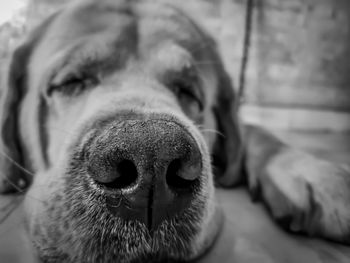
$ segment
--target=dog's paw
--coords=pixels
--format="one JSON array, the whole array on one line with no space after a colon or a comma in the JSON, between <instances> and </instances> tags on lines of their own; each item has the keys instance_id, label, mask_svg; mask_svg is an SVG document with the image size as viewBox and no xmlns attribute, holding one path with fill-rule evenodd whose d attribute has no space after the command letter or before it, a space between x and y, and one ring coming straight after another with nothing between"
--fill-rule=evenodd
<instances>
[{"instance_id":1,"label":"dog's paw","mask_svg":"<svg viewBox=\"0 0 350 263\"><path fill-rule=\"evenodd\" d=\"M336 241L350 243L350 170L346 167L315 158L311 155L286 148L271 158L259 174L255 172L255 177L249 179L250 188L254 196L258 191L275 219L290 231L307 233L310 235L324 237Z\"/></svg>"}]
</instances>

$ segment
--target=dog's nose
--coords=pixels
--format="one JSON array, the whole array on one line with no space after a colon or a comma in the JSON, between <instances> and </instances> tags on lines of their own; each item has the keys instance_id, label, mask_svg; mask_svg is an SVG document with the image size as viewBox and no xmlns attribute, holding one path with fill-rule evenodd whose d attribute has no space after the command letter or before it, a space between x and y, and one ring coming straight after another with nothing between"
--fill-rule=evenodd
<instances>
[{"instance_id":1,"label":"dog's nose","mask_svg":"<svg viewBox=\"0 0 350 263\"><path fill-rule=\"evenodd\" d=\"M94 151L89 159L88 170L93 179L105 189L107 200L107 205L112 213L126 220L137 220L147 225L150 229L154 229L165 220L170 220L181 213L193 200L195 194L199 187L202 170L201 154L197 143L190 133L180 125L172 121L162 120L128 120L111 126L95 139L91 147Z\"/></svg>"}]
</instances>

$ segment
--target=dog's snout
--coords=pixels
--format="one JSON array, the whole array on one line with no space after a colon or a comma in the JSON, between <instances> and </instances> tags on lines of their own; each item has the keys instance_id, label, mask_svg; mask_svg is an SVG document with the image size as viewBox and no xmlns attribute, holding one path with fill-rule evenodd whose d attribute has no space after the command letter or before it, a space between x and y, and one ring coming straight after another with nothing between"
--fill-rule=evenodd
<instances>
[{"instance_id":1,"label":"dog's snout","mask_svg":"<svg viewBox=\"0 0 350 263\"><path fill-rule=\"evenodd\" d=\"M121 122L110 127L96 138L91 148L95 149L88 162L89 173L95 181L103 187L107 194L107 205L113 213L127 220L138 220L148 225L151 229L156 227L166 219L170 219L178 214L189 205L200 182L200 176L202 172L202 163L200 150L195 140L189 132L180 125L172 121L150 119L152 120L129 120ZM116 208L115 203L119 204Z\"/></svg>"}]
</instances>

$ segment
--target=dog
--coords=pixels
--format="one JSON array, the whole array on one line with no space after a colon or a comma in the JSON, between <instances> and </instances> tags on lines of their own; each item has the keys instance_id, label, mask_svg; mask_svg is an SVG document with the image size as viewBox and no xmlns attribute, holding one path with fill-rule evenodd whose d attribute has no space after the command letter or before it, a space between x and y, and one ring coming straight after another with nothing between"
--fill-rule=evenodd
<instances>
[{"instance_id":1,"label":"dog","mask_svg":"<svg viewBox=\"0 0 350 263\"><path fill-rule=\"evenodd\" d=\"M104 0L98 1L87 0L75 2L53 15L32 32L22 45L14 52L8 71L8 81L3 90L0 107L1 143L0 165L1 169L0 191L4 194L24 189L25 226L41 262L188 262L201 256L215 243L224 220L223 213L215 199L215 187L230 187L246 182L253 197L264 202L274 218L289 231L304 233L348 244L350 237L350 177L347 168L321 160L284 144L262 128L242 124L234 110L237 102L231 80L224 67L213 38L182 10L170 5L141 1Z\"/></svg>"}]
</instances>

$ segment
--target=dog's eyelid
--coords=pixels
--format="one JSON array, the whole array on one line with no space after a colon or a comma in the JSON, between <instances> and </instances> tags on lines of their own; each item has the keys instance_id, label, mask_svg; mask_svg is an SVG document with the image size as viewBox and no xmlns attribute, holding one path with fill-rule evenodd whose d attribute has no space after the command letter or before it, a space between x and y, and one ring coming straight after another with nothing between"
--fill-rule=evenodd
<instances>
[{"instance_id":1,"label":"dog's eyelid","mask_svg":"<svg viewBox=\"0 0 350 263\"><path fill-rule=\"evenodd\" d=\"M86 87L91 87L96 86L100 82L101 76L101 69L96 66L99 64L97 59L92 55L85 58L75 59L71 59L67 58L59 63L56 63L56 65L51 72L48 83L48 87L46 92L49 97L54 91L63 92L67 92L67 94L80 94L76 91L80 91L85 90ZM98 72L96 74L96 68Z\"/></svg>"},{"instance_id":2,"label":"dog's eyelid","mask_svg":"<svg viewBox=\"0 0 350 263\"><path fill-rule=\"evenodd\" d=\"M199 83L186 80L182 79L178 79L180 80L176 80L171 84L171 88L178 96L182 94L192 98L194 100L198 103L200 110L203 110L203 97L201 94L199 87Z\"/></svg>"},{"instance_id":3,"label":"dog's eyelid","mask_svg":"<svg viewBox=\"0 0 350 263\"><path fill-rule=\"evenodd\" d=\"M192 63L188 63L180 68L169 70L163 74L163 81L166 86L180 99L185 96L190 99L190 101L197 103L199 111L204 111L204 105L205 101L204 94L202 88L203 84L202 80L199 76L198 70Z\"/></svg>"},{"instance_id":4,"label":"dog's eyelid","mask_svg":"<svg viewBox=\"0 0 350 263\"><path fill-rule=\"evenodd\" d=\"M86 89L90 87L95 86L98 84L98 79L94 77L81 75L82 76L71 74L66 77L62 80L58 81L53 81L49 84L47 92L47 95L50 96L55 92L60 92L66 94L78 94Z\"/></svg>"}]
</instances>

